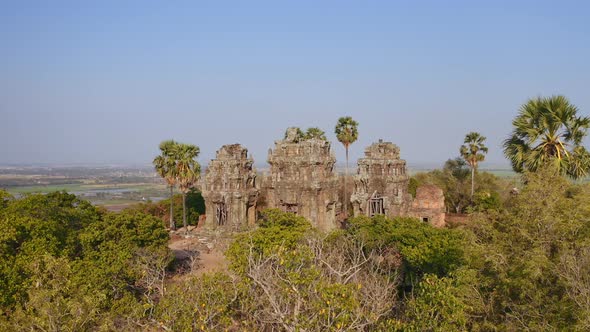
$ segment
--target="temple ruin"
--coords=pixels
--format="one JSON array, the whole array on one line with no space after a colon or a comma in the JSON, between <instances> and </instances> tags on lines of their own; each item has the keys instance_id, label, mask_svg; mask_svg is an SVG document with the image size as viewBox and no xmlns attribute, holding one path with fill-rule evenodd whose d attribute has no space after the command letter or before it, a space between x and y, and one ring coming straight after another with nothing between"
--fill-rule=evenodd
<instances>
[{"instance_id":1,"label":"temple ruin","mask_svg":"<svg viewBox=\"0 0 590 332\"><path fill-rule=\"evenodd\" d=\"M253 166L253 159L248 156L248 150L239 144L223 145L216 153L216 158L209 163L205 175L202 192L206 204L206 217L205 226L209 228L221 227L232 230L236 230L255 223L256 217L256 207L260 190L256 189L256 172Z\"/></svg>"},{"instance_id":2,"label":"temple ruin","mask_svg":"<svg viewBox=\"0 0 590 332\"><path fill-rule=\"evenodd\" d=\"M254 224L257 218L257 209L276 208L303 216L320 230L327 231L341 227L337 216L343 207L339 199L339 192L342 188L334 169L336 160L329 141L317 138L305 139L298 128L289 128L283 140L276 141L274 149L269 149L268 158L270 170L268 175L257 181L257 175L247 149L238 144L222 146L207 168L202 187L202 192L206 205L205 227L235 231ZM354 191L349 198L354 210L354 216L364 215L368 216L383 215L388 217L411 216L439 227L445 224L444 196L442 190L435 186L418 187L415 199L408 191L409 178L405 160L400 159L400 148L394 144L380 140L365 149L365 156L358 160L357 173L354 177Z\"/></svg>"},{"instance_id":3,"label":"temple ruin","mask_svg":"<svg viewBox=\"0 0 590 332\"><path fill-rule=\"evenodd\" d=\"M335 157L332 152L330 142L320 139L301 139L298 135L297 128L288 128L285 139L276 141L274 150L269 149L268 160L270 167L270 175L265 184L265 197L267 207L279 208L284 211L296 213L310 220L314 226L322 230L329 230L339 227L336 218L336 211L339 207L338 200L338 180L334 171Z\"/></svg>"},{"instance_id":4,"label":"temple ruin","mask_svg":"<svg viewBox=\"0 0 590 332\"><path fill-rule=\"evenodd\" d=\"M405 160L400 159L400 152L399 147L390 142L384 142L380 139L379 142L373 144L366 148L364 158L359 159L357 173L354 177L354 190L351 196L351 200L354 212L354 216L362 215L373 216L379 214L385 215L391 217L401 216L407 214L411 201L411 195L408 194L408 189L409 177L406 171L406 164Z\"/></svg>"}]
</instances>

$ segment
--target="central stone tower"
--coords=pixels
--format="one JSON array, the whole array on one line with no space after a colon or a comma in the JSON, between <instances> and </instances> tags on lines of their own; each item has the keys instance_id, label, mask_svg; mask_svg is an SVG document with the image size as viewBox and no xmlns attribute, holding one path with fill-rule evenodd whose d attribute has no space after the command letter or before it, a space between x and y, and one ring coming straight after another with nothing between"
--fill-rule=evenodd
<instances>
[{"instance_id":1,"label":"central stone tower","mask_svg":"<svg viewBox=\"0 0 590 332\"><path fill-rule=\"evenodd\" d=\"M320 139L304 139L299 136L297 128L289 128L284 140L276 141L274 150L269 149L268 162L270 166L270 175L266 182L266 202L268 207L280 208L284 211L296 213L310 220L315 227L325 231L339 227L336 220L336 213L338 198L338 181L334 171L335 157L331 151L330 142Z\"/></svg>"}]
</instances>

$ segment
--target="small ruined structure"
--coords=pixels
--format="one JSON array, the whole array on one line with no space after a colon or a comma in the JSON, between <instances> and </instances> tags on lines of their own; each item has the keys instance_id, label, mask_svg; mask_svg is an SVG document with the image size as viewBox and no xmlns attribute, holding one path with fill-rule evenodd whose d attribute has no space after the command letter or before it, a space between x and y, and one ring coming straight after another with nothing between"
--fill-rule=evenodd
<instances>
[{"instance_id":1,"label":"small ruined structure","mask_svg":"<svg viewBox=\"0 0 590 332\"><path fill-rule=\"evenodd\" d=\"M409 216L415 217L425 222L428 222L437 227L443 227L445 224L445 210L444 195L442 189L434 185L425 185L417 188L415 200L413 200Z\"/></svg>"},{"instance_id":2,"label":"small ruined structure","mask_svg":"<svg viewBox=\"0 0 590 332\"><path fill-rule=\"evenodd\" d=\"M444 196L441 189L433 185L429 185L418 187L415 199L408 193L409 177L407 173L405 160L400 159L400 148L390 142L379 141L366 148L364 158L359 159L357 174L354 178L355 187L351 199L355 216L361 215L372 216L381 214L391 218L399 216L412 216L438 227L445 226L445 213Z\"/></svg>"},{"instance_id":3,"label":"small ruined structure","mask_svg":"<svg viewBox=\"0 0 590 332\"><path fill-rule=\"evenodd\" d=\"M352 203L354 211L354 216L362 215L373 216L378 214L382 214L391 217L406 215L410 205L411 197L408 193L408 189L409 177L406 171L406 164L405 160L400 159L400 152L399 147L390 142L384 142L380 139L379 142L373 144L366 148L365 153L365 157L358 160L358 168L357 173L354 177L354 190L350 199Z\"/></svg>"},{"instance_id":4,"label":"small ruined structure","mask_svg":"<svg viewBox=\"0 0 590 332\"><path fill-rule=\"evenodd\" d=\"M265 184L265 196L267 208L279 208L284 211L296 213L310 220L314 226L322 230L329 230L340 226L336 220L336 213L338 198L338 181L334 171L335 157L332 152L330 142L320 139L301 139L298 134L297 128L288 128L285 140L276 141L274 150L269 149L268 162L270 166L270 174Z\"/></svg>"},{"instance_id":5,"label":"small ruined structure","mask_svg":"<svg viewBox=\"0 0 590 332\"><path fill-rule=\"evenodd\" d=\"M253 166L253 159L248 156L248 150L239 144L223 145L216 153L216 158L209 163L204 180L202 193L206 204L206 216L205 227L210 228L223 227L227 229L235 230L248 225L253 225L256 219L256 207L259 191L256 187L256 172Z\"/></svg>"}]
</instances>

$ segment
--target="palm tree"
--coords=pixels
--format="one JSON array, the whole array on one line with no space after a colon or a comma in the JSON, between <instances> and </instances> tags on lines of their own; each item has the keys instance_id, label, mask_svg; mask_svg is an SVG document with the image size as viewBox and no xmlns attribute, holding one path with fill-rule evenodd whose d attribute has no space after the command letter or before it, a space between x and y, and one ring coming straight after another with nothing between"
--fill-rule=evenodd
<instances>
[{"instance_id":1,"label":"palm tree","mask_svg":"<svg viewBox=\"0 0 590 332\"><path fill-rule=\"evenodd\" d=\"M576 179L587 176L590 168L590 153L581 145L590 125L590 118L577 115L578 109L563 96L532 98L520 108L518 116L513 120L514 129L510 137L504 141L504 153L511 162L513 169L517 172L531 171L533 172L546 165L557 168L560 173Z\"/></svg>"},{"instance_id":2,"label":"palm tree","mask_svg":"<svg viewBox=\"0 0 590 332\"><path fill-rule=\"evenodd\" d=\"M344 208L346 216L348 214L347 179L348 174L349 154L349 146L353 143L358 139L358 123L349 116L339 118L335 128L335 133L338 140L340 142L344 145L346 152L346 163L344 185L344 190L345 204Z\"/></svg>"},{"instance_id":3,"label":"palm tree","mask_svg":"<svg viewBox=\"0 0 590 332\"><path fill-rule=\"evenodd\" d=\"M199 154L200 150L197 146L190 144L179 144L176 155L177 159L177 180L182 194L183 212L183 225L187 234L188 232L186 214L186 195L190 189L194 186L199 179L200 175L200 164L195 160Z\"/></svg>"},{"instance_id":4,"label":"palm tree","mask_svg":"<svg viewBox=\"0 0 590 332\"><path fill-rule=\"evenodd\" d=\"M176 155L177 143L173 140L167 140L161 142L159 146L161 153L153 161L157 174L164 178L170 189L170 230L176 230L173 214L173 192L177 179L177 174Z\"/></svg>"},{"instance_id":5,"label":"palm tree","mask_svg":"<svg viewBox=\"0 0 590 332\"><path fill-rule=\"evenodd\" d=\"M485 155L488 151L488 148L484 144L485 139L487 138L476 132L470 132L465 136L464 143L460 148L460 154L465 160L471 168L471 196L473 199L474 191L474 180L475 172L478 166L479 162L484 161Z\"/></svg>"},{"instance_id":6,"label":"palm tree","mask_svg":"<svg viewBox=\"0 0 590 332\"><path fill-rule=\"evenodd\" d=\"M308 128L305 134L305 139L315 139L326 140L325 132L321 129L317 127L311 127L309 128Z\"/></svg>"}]
</instances>

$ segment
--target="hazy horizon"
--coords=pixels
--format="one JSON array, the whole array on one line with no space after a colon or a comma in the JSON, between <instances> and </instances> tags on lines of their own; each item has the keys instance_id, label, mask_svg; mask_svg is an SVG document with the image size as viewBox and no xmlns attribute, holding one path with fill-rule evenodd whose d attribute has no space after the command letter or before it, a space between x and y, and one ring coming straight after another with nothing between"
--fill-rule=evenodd
<instances>
[{"instance_id":1,"label":"hazy horizon","mask_svg":"<svg viewBox=\"0 0 590 332\"><path fill-rule=\"evenodd\" d=\"M0 169L23 168L31 169L40 168L54 168L59 169L64 168L95 168L99 169L106 168L128 168L132 169L153 168L153 164L149 162L141 163L107 163L97 162L95 163L0 163ZM407 167L411 170L429 170L442 168L446 160L441 162L427 162L407 163ZM478 169L485 170L495 169L502 170L508 170L512 168L508 162L495 164L496 163L483 162ZM256 161L255 160L254 167L260 170L271 167L268 163ZM344 171L345 165L345 161L336 161L336 167L342 171ZM355 169L357 160L350 160L350 167ZM201 166L201 170L204 171L208 165L208 161L205 161Z\"/></svg>"},{"instance_id":2,"label":"hazy horizon","mask_svg":"<svg viewBox=\"0 0 590 332\"><path fill-rule=\"evenodd\" d=\"M0 5L0 164L149 164L158 151L159 141L169 139L196 144L201 148L200 162L205 166L223 144L241 143L252 153L257 165L265 164L268 151L289 126L317 126L325 130L340 163L344 163L344 151L332 131L339 116L351 116L359 122L359 140L351 146L351 165L363 154L365 147L381 138L396 143L408 164L440 164L457 155L466 133L475 130L486 136L490 151L483 165L508 165L501 152L501 143L511 130L511 123L520 105L533 96L563 94L586 116L590 109L588 89L590 49L587 34L590 29L589 4L579 1L548 2L538 1L475 3L470 1L430 2L329 1L325 2L186 2L164 3L103 1L90 4L72 1L39 2L19 1Z\"/></svg>"}]
</instances>

